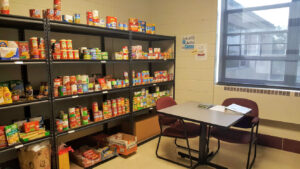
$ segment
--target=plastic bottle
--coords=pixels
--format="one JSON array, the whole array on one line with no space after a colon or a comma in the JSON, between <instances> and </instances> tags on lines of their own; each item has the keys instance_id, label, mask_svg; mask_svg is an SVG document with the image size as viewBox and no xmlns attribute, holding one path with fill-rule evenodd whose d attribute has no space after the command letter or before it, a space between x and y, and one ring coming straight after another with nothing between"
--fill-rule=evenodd
<instances>
[{"instance_id":1,"label":"plastic bottle","mask_svg":"<svg viewBox=\"0 0 300 169\"><path fill-rule=\"evenodd\" d=\"M4 103L7 104L11 104L12 102L12 95L9 89L7 88L9 87L4 87L3 90Z\"/></svg>"}]
</instances>

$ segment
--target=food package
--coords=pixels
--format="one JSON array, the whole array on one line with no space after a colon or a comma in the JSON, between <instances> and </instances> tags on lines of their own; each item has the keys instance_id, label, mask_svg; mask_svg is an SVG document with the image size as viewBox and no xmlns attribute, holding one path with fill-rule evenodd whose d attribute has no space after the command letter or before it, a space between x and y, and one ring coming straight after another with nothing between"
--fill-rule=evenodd
<instances>
[{"instance_id":1,"label":"food package","mask_svg":"<svg viewBox=\"0 0 300 169\"><path fill-rule=\"evenodd\" d=\"M19 59L19 57L18 48L2 47L0 47L0 60L14 60Z\"/></svg>"},{"instance_id":2,"label":"food package","mask_svg":"<svg viewBox=\"0 0 300 169\"><path fill-rule=\"evenodd\" d=\"M65 144L61 144L58 149L59 159L59 169L70 169L70 165L69 152L74 152L74 151L71 147L67 147Z\"/></svg>"},{"instance_id":3,"label":"food package","mask_svg":"<svg viewBox=\"0 0 300 169\"><path fill-rule=\"evenodd\" d=\"M104 18L100 18L100 21L99 26L102 27L106 27L106 23Z\"/></svg>"},{"instance_id":4,"label":"food package","mask_svg":"<svg viewBox=\"0 0 300 169\"><path fill-rule=\"evenodd\" d=\"M3 87L3 94L4 104L11 104L12 102L12 94L8 88L9 87Z\"/></svg>"},{"instance_id":5,"label":"food package","mask_svg":"<svg viewBox=\"0 0 300 169\"><path fill-rule=\"evenodd\" d=\"M0 126L0 148L2 148L7 146L7 143L5 135L5 126Z\"/></svg>"},{"instance_id":6,"label":"food package","mask_svg":"<svg viewBox=\"0 0 300 169\"><path fill-rule=\"evenodd\" d=\"M13 123L16 124L18 128L19 132L23 132L24 127L24 123L28 122L26 121L28 120L20 120L22 121L17 121Z\"/></svg>"},{"instance_id":7,"label":"food package","mask_svg":"<svg viewBox=\"0 0 300 169\"><path fill-rule=\"evenodd\" d=\"M24 123L24 132L27 133L35 131L38 131L39 129L39 121L30 121L32 122L28 122Z\"/></svg>"},{"instance_id":8,"label":"food package","mask_svg":"<svg viewBox=\"0 0 300 169\"><path fill-rule=\"evenodd\" d=\"M43 13L43 18L48 18L50 20L54 20L54 10L52 9L47 9L42 11Z\"/></svg>"},{"instance_id":9,"label":"food package","mask_svg":"<svg viewBox=\"0 0 300 169\"><path fill-rule=\"evenodd\" d=\"M10 81L9 89L10 88L11 90L13 94L18 95L22 97L24 96L24 86L22 81L20 80L14 80Z\"/></svg>"},{"instance_id":10,"label":"food package","mask_svg":"<svg viewBox=\"0 0 300 169\"><path fill-rule=\"evenodd\" d=\"M62 15L62 19L64 22L73 23L73 16L71 15Z\"/></svg>"},{"instance_id":11,"label":"food package","mask_svg":"<svg viewBox=\"0 0 300 169\"><path fill-rule=\"evenodd\" d=\"M47 140L46 142L44 142L33 145L23 148L22 147L18 153L18 155L20 166L21 169L51 169L51 146Z\"/></svg>"},{"instance_id":12,"label":"food package","mask_svg":"<svg viewBox=\"0 0 300 169\"><path fill-rule=\"evenodd\" d=\"M4 99L4 93L3 88L4 87L0 86L0 105L5 104Z\"/></svg>"},{"instance_id":13,"label":"food package","mask_svg":"<svg viewBox=\"0 0 300 169\"><path fill-rule=\"evenodd\" d=\"M8 41L6 40L0 40L0 47L8 47Z\"/></svg>"},{"instance_id":14,"label":"food package","mask_svg":"<svg viewBox=\"0 0 300 169\"><path fill-rule=\"evenodd\" d=\"M144 21L138 21L138 31L141 32L146 32L146 22Z\"/></svg>"},{"instance_id":15,"label":"food package","mask_svg":"<svg viewBox=\"0 0 300 169\"><path fill-rule=\"evenodd\" d=\"M116 17L108 16L107 15L106 20L107 28L117 29L117 18Z\"/></svg>"},{"instance_id":16,"label":"food package","mask_svg":"<svg viewBox=\"0 0 300 169\"><path fill-rule=\"evenodd\" d=\"M41 11L38 9L30 9L30 17L37 18L41 18Z\"/></svg>"},{"instance_id":17,"label":"food package","mask_svg":"<svg viewBox=\"0 0 300 169\"><path fill-rule=\"evenodd\" d=\"M9 145L17 144L20 143L19 137L19 133L18 128L16 124L12 124L12 125L5 126L5 132L8 144Z\"/></svg>"},{"instance_id":18,"label":"food package","mask_svg":"<svg viewBox=\"0 0 300 169\"><path fill-rule=\"evenodd\" d=\"M117 133L107 138L109 145L110 145L117 148L118 153L124 155L128 155L133 153L137 151L137 137L135 136L123 133Z\"/></svg>"},{"instance_id":19,"label":"food package","mask_svg":"<svg viewBox=\"0 0 300 169\"><path fill-rule=\"evenodd\" d=\"M40 117L34 117L29 119L30 122L37 121L39 122L39 128L45 127L44 126L44 120L42 116L38 116Z\"/></svg>"},{"instance_id":20,"label":"food package","mask_svg":"<svg viewBox=\"0 0 300 169\"><path fill-rule=\"evenodd\" d=\"M51 135L50 134L50 132L45 130L44 128L41 129L37 131L35 131L28 133L19 133L20 139L22 142L26 142L36 139L41 138L47 136Z\"/></svg>"},{"instance_id":21,"label":"food package","mask_svg":"<svg viewBox=\"0 0 300 169\"><path fill-rule=\"evenodd\" d=\"M0 0L0 13L3 14L10 14L9 4L9 0Z\"/></svg>"},{"instance_id":22,"label":"food package","mask_svg":"<svg viewBox=\"0 0 300 169\"><path fill-rule=\"evenodd\" d=\"M137 32L138 30L138 19L134 18L129 18L129 30L132 31Z\"/></svg>"},{"instance_id":23,"label":"food package","mask_svg":"<svg viewBox=\"0 0 300 169\"><path fill-rule=\"evenodd\" d=\"M55 8L54 13L54 20L59 21L63 20L62 19L61 12L61 10L56 10Z\"/></svg>"},{"instance_id":24,"label":"food package","mask_svg":"<svg viewBox=\"0 0 300 169\"><path fill-rule=\"evenodd\" d=\"M92 148L87 146L83 146L81 147L73 152L74 153L70 153L71 160L80 166L86 168L91 166L95 164L100 162L101 160L101 154L99 152Z\"/></svg>"},{"instance_id":25,"label":"food package","mask_svg":"<svg viewBox=\"0 0 300 169\"><path fill-rule=\"evenodd\" d=\"M26 59L24 60L30 59L29 50L28 42L26 41L19 41L18 45L19 51L19 58L22 59Z\"/></svg>"}]
</instances>

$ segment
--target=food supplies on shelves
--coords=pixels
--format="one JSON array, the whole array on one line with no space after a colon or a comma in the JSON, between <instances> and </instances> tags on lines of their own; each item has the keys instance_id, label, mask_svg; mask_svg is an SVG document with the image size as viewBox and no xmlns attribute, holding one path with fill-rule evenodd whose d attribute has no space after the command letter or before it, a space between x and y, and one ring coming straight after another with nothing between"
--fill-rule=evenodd
<instances>
[{"instance_id":1,"label":"food supplies on shelves","mask_svg":"<svg viewBox=\"0 0 300 169\"><path fill-rule=\"evenodd\" d=\"M81 47L80 50L80 55L82 59L83 57L83 60L108 60L108 52L102 51L98 48L89 48L89 49L86 47Z\"/></svg>"},{"instance_id":2,"label":"food supplies on shelves","mask_svg":"<svg viewBox=\"0 0 300 169\"><path fill-rule=\"evenodd\" d=\"M132 46L132 59L164 59L170 59L172 58L171 49L166 52L161 52L161 49L159 48L150 48L149 47L148 52L144 52L141 45L135 45L137 46Z\"/></svg>"},{"instance_id":3,"label":"food supplies on shelves","mask_svg":"<svg viewBox=\"0 0 300 169\"><path fill-rule=\"evenodd\" d=\"M42 116L38 116L40 117L35 117L24 120L19 121L15 121L13 124L5 126L0 126L0 148L9 145L9 146L20 143L20 142L25 143L32 140L47 136L49 136L50 132L45 130L44 122Z\"/></svg>"},{"instance_id":4,"label":"food supplies on shelves","mask_svg":"<svg viewBox=\"0 0 300 169\"><path fill-rule=\"evenodd\" d=\"M107 16L106 19L106 27L108 28L117 29L117 17Z\"/></svg>"},{"instance_id":5,"label":"food supplies on shelves","mask_svg":"<svg viewBox=\"0 0 300 169\"><path fill-rule=\"evenodd\" d=\"M0 13L3 14L10 14L10 11L9 0L0 0Z\"/></svg>"},{"instance_id":6,"label":"food supplies on shelves","mask_svg":"<svg viewBox=\"0 0 300 169\"><path fill-rule=\"evenodd\" d=\"M120 88L128 87L129 85L128 73L124 71L124 79L116 79L111 77L113 76L108 76L102 77L98 75L91 75L93 76L85 75L78 75L64 76L60 76L54 79L54 97L81 94L91 92L95 92L103 90L109 90L113 89Z\"/></svg>"},{"instance_id":7,"label":"food supplies on shelves","mask_svg":"<svg viewBox=\"0 0 300 169\"><path fill-rule=\"evenodd\" d=\"M103 107L103 115L104 119L108 119L112 117L119 116L117 115L122 115L130 112L129 101L129 100L130 99L121 97L119 98L110 100L106 100L103 104L102 109Z\"/></svg>"},{"instance_id":8,"label":"food supplies on shelves","mask_svg":"<svg viewBox=\"0 0 300 169\"><path fill-rule=\"evenodd\" d=\"M128 31L128 24L123 22L119 22L118 27L118 29Z\"/></svg>"},{"instance_id":9,"label":"food supplies on shelves","mask_svg":"<svg viewBox=\"0 0 300 169\"><path fill-rule=\"evenodd\" d=\"M129 56L128 46L123 46L122 49L123 50L119 52L115 52L115 58L113 59L118 60L128 60L129 59L128 54Z\"/></svg>"},{"instance_id":10,"label":"food supplies on shelves","mask_svg":"<svg viewBox=\"0 0 300 169\"><path fill-rule=\"evenodd\" d=\"M80 59L79 52L79 50L73 50L73 45L72 40L68 39L69 40L63 39L59 40L58 43L55 39L51 39L50 44L51 42L52 55L54 60L76 60Z\"/></svg>"},{"instance_id":11,"label":"food supplies on shelves","mask_svg":"<svg viewBox=\"0 0 300 169\"><path fill-rule=\"evenodd\" d=\"M173 80L174 77L173 73L169 73L166 71L155 71L154 73L154 77L151 77L149 71L145 71L135 73L135 71L132 72L133 78L133 84L134 86L139 85L152 84L150 83L164 82Z\"/></svg>"},{"instance_id":12,"label":"food supplies on shelves","mask_svg":"<svg viewBox=\"0 0 300 169\"><path fill-rule=\"evenodd\" d=\"M37 60L42 60L46 59L45 52L45 47L44 40L41 36L40 38L36 37L30 37L29 42L27 41L12 41L0 40L0 60L30 60L28 59Z\"/></svg>"},{"instance_id":13,"label":"food supplies on shelves","mask_svg":"<svg viewBox=\"0 0 300 169\"><path fill-rule=\"evenodd\" d=\"M166 96L170 96L170 90L160 91L160 88L158 87L156 87L155 92L151 93L149 93L149 90L143 89L139 91L134 92L133 101L133 111L141 110L143 109L152 107L156 105L156 101L161 97Z\"/></svg>"},{"instance_id":14,"label":"food supplies on shelves","mask_svg":"<svg viewBox=\"0 0 300 169\"><path fill-rule=\"evenodd\" d=\"M38 95L34 96L33 88L32 87L30 83L26 84L25 89L24 86L23 81L19 80L10 80L12 81L0 82L0 105L3 104L9 104L17 102L28 101L35 100L35 98L40 99L48 96L48 86L47 82L41 82L40 92Z\"/></svg>"},{"instance_id":15,"label":"food supplies on shelves","mask_svg":"<svg viewBox=\"0 0 300 169\"><path fill-rule=\"evenodd\" d=\"M58 132L69 130L69 128L75 128L79 127L83 125L87 125L93 122L97 122L103 120L103 119L107 119L128 113L130 112L129 105L129 100L130 99L121 97L116 99L106 100L106 101L102 103L103 107L99 109L98 102L93 102L91 111L89 111L87 107L81 106L71 107L68 109L68 113L63 112L65 111L60 111L59 118L56 119L56 127Z\"/></svg>"}]
</instances>

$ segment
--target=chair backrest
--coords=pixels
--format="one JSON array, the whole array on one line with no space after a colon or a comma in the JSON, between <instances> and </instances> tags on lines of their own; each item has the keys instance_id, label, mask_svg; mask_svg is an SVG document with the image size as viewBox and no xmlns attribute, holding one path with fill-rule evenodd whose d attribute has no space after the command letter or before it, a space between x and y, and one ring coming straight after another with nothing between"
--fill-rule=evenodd
<instances>
[{"instance_id":1,"label":"chair backrest","mask_svg":"<svg viewBox=\"0 0 300 169\"><path fill-rule=\"evenodd\" d=\"M243 98L229 98L225 100L224 101L222 104L224 106L228 106L234 103L235 104L237 104L251 109L253 110L237 123L233 126L237 127L246 128L251 128L251 122L254 117L258 117L259 116L259 112L257 103L251 100Z\"/></svg>"},{"instance_id":2,"label":"chair backrest","mask_svg":"<svg viewBox=\"0 0 300 169\"><path fill-rule=\"evenodd\" d=\"M172 106L177 104L173 98L166 96L167 97L162 97L157 100L156 105L156 109L159 110Z\"/></svg>"},{"instance_id":3,"label":"chair backrest","mask_svg":"<svg viewBox=\"0 0 300 169\"><path fill-rule=\"evenodd\" d=\"M162 97L157 100L156 104L156 108L159 113L159 110L172 106L176 105L177 104L173 98L169 97L165 96L167 97ZM178 119L172 116L162 115L164 114L159 114L159 124L162 125L170 125L176 122Z\"/></svg>"}]
</instances>

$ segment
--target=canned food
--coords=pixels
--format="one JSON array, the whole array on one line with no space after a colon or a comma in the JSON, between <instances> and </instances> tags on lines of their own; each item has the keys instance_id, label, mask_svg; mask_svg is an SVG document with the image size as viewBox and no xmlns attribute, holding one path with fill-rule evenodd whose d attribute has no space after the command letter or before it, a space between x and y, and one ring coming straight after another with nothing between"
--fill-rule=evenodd
<instances>
[{"instance_id":1,"label":"canned food","mask_svg":"<svg viewBox=\"0 0 300 169\"><path fill-rule=\"evenodd\" d=\"M1 6L0 4L1 8L0 11L1 9L1 14L9 14L10 13L9 6L9 0L1 0Z\"/></svg>"},{"instance_id":2,"label":"canned food","mask_svg":"<svg viewBox=\"0 0 300 169\"><path fill-rule=\"evenodd\" d=\"M70 76L63 76L63 85L70 85Z\"/></svg>"},{"instance_id":3,"label":"canned food","mask_svg":"<svg viewBox=\"0 0 300 169\"><path fill-rule=\"evenodd\" d=\"M82 94L83 92L83 88L82 84L78 84L77 87L77 92L78 94Z\"/></svg>"},{"instance_id":4,"label":"canned food","mask_svg":"<svg viewBox=\"0 0 300 169\"><path fill-rule=\"evenodd\" d=\"M59 86L58 88L58 92L59 96L64 96L64 92L65 94L64 89L65 89L64 86Z\"/></svg>"},{"instance_id":5,"label":"canned food","mask_svg":"<svg viewBox=\"0 0 300 169\"><path fill-rule=\"evenodd\" d=\"M58 87L62 85L61 80L60 78L56 78L55 80L54 78L54 87Z\"/></svg>"},{"instance_id":6,"label":"canned food","mask_svg":"<svg viewBox=\"0 0 300 169\"><path fill-rule=\"evenodd\" d=\"M58 97L59 96L58 87L54 87L54 97Z\"/></svg>"},{"instance_id":7,"label":"canned food","mask_svg":"<svg viewBox=\"0 0 300 169\"><path fill-rule=\"evenodd\" d=\"M61 59L68 59L68 55L67 50L61 50Z\"/></svg>"},{"instance_id":8,"label":"canned food","mask_svg":"<svg viewBox=\"0 0 300 169\"><path fill-rule=\"evenodd\" d=\"M99 111L98 107L98 103L97 102L93 102L92 106L92 110L94 113Z\"/></svg>"},{"instance_id":9,"label":"canned food","mask_svg":"<svg viewBox=\"0 0 300 169\"><path fill-rule=\"evenodd\" d=\"M60 40L60 46L61 50L66 50L67 48L67 41L65 39L61 39L63 40Z\"/></svg>"},{"instance_id":10,"label":"canned food","mask_svg":"<svg viewBox=\"0 0 300 169\"><path fill-rule=\"evenodd\" d=\"M40 59L39 55L40 56L39 54L39 50L37 49L31 49L30 55L31 53L31 59Z\"/></svg>"},{"instance_id":11,"label":"canned food","mask_svg":"<svg viewBox=\"0 0 300 169\"><path fill-rule=\"evenodd\" d=\"M95 84L95 91L100 91L101 89L101 88L100 84Z\"/></svg>"},{"instance_id":12,"label":"canned food","mask_svg":"<svg viewBox=\"0 0 300 169\"><path fill-rule=\"evenodd\" d=\"M96 49L90 49L90 53L91 57L92 60L96 60L97 59L96 54Z\"/></svg>"},{"instance_id":13,"label":"canned food","mask_svg":"<svg viewBox=\"0 0 300 169\"><path fill-rule=\"evenodd\" d=\"M41 11L38 9L30 9L30 17L37 18L41 18Z\"/></svg>"},{"instance_id":14,"label":"canned food","mask_svg":"<svg viewBox=\"0 0 300 169\"><path fill-rule=\"evenodd\" d=\"M74 76L70 76L70 84L73 85L71 84L76 84L76 76L72 75Z\"/></svg>"},{"instance_id":15,"label":"canned food","mask_svg":"<svg viewBox=\"0 0 300 169\"><path fill-rule=\"evenodd\" d=\"M73 52L73 50L67 50L67 59L72 60L74 59Z\"/></svg>"},{"instance_id":16,"label":"canned food","mask_svg":"<svg viewBox=\"0 0 300 169\"><path fill-rule=\"evenodd\" d=\"M54 9L57 10L61 10L61 0L54 0Z\"/></svg>"},{"instance_id":17,"label":"canned food","mask_svg":"<svg viewBox=\"0 0 300 169\"><path fill-rule=\"evenodd\" d=\"M30 44L30 49L33 50L34 49L38 49L38 38L36 37L32 37L30 38L30 42L29 46Z\"/></svg>"},{"instance_id":18,"label":"canned food","mask_svg":"<svg viewBox=\"0 0 300 169\"><path fill-rule=\"evenodd\" d=\"M72 48L72 40L66 40L66 48L69 50L73 49Z\"/></svg>"},{"instance_id":19,"label":"canned food","mask_svg":"<svg viewBox=\"0 0 300 169\"><path fill-rule=\"evenodd\" d=\"M39 49L39 58L42 59L46 59L45 52L45 50L43 49Z\"/></svg>"},{"instance_id":20,"label":"canned food","mask_svg":"<svg viewBox=\"0 0 300 169\"><path fill-rule=\"evenodd\" d=\"M90 11L88 11L87 14L87 25L94 25L93 20L93 13Z\"/></svg>"},{"instance_id":21,"label":"canned food","mask_svg":"<svg viewBox=\"0 0 300 169\"><path fill-rule=\"evenodd\" d=\"M74 17L74 22L78 24L80 24L80 14L75 14Z\"/></svg>"},{"instance_id":22,"label":"canned food","mask_svg":"<svg viewBox=\"0 0 300 169\"><path fill-rule=\"evenodd\" d=\"M101 52L102 59L104 60L108 60L108 52Z\"/></svg>"},{"instance_id":23,"label":"canned food","mask_svg":"<svg viewBox=\"0 0 300 169\"><path fill-rule=\"evenodd\" d=\"M65 85L66 89L66 94L63 95L71 95L72 93L71 89L71 85L70 84L66 84L68 85Z\"/></svg>"},{"instance_id":24,"label":"canned food","mask_svg":"<svg viewBox=\"0 0 300 169\"><path fill-rule=\"evenodd\" d=\"M88 91L88 84L82 84L83 93L87 93Z\"/></svg>"},{"instance_id":25,"label":"canned food","mask_svg":"<svg viewBox=\"0 0 300 169\"><path fill-rule=\"evenodd\" d=\"M56 60L60 60L61 58L61 53L53 53L53 59Z\"/></svg>"},{"instance_id":26,"label":"canned food","mask_svg":"<svg viewBox=\"0 0 300 169\"><path fill-rule=\"evenodd\" d=\"M79 56L79 50L73 50L73 58L76 60L80 59Z\"/></svg>"}]
</instances>

